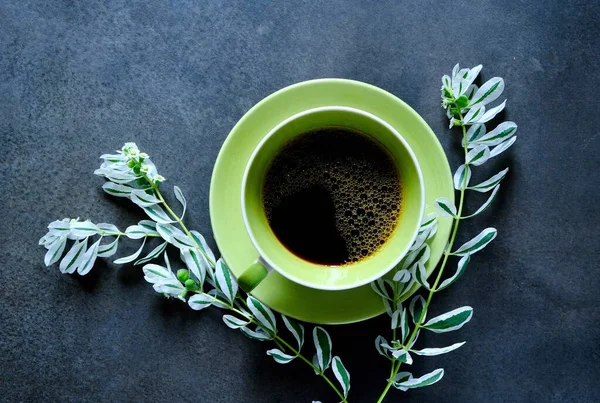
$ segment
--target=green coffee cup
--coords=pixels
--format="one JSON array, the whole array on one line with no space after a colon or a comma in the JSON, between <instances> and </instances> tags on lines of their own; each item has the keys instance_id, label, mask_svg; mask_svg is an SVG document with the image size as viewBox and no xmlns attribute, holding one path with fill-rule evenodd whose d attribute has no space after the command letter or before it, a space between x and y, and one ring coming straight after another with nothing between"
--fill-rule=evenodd
<instances>
[{"instance_id":1,"label":"green coffee cup","mask_svg":"<svg viewBox=\"0 0 600 403\"><path fill-rule=\"evenodd\" d=\"M342 290L358 287L380 278L396 266L407 253L417 235L424 209L424 185L421 170L415 156L407 143L395 129L381 119L367 112L347 107L329 106L307 110L290 117L273 128L258 145L251 156L244 173L241 198L243 218L246 230L257 252L257 260L237 278L240 287L248 293L253 289L274 270L294 282L308 287L325 290ZM396 228L383 247L370 256L355 263L339 266L321 265L304 260L290 252L277 238L271 229L264 211L262 197L264 177L271 162L279 150L292 139L307 132L326 127L342 127L361 132L376 141L388 151L398 168L402 185L402 207Z\"/></svg>"}]
</instances>

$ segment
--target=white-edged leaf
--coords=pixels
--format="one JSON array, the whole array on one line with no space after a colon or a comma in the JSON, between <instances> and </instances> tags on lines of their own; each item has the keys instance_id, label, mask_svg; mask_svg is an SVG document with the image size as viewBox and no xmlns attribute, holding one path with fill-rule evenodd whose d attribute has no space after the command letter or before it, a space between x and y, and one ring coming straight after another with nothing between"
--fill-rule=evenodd
<instances>
[{"instance_id":1,"label":"white-edged leaf","mask_svg":"<svg viewBox=\"0 0 600 403\"><path fill-rule=\"evenodd\" d=\"M378 353L383 356L389 358L389 352L391 348L389 349L383 346L389 346L389 344L386 339L382 336L377 336L375 340L375 347Z\"/></svg>"},{"instance_id":2,"label":"white-edged leaf","mask_svg":"<svg viewBox=\"0 0 600 403\"><path fill-rule=\"evenodd\" d=\"M460 329L465 324L469 322L472 317L473 309L469 306L462 307L430 319L428 322L421 326L422 327L435 333L444 333Z\"/></svg>"},{"instance_id":3,"label":"white-edged leaf","mask_svg":"<svg viewBox=\"0 0 600 403\"><path fill-rule=\"evenodd\" d=\"M134 189L132 187L111 182L105 182L102 187L105 192L113 196L120 197L124 197L129 198L131 194Z\"/></svg>"},{"instance_id":4,"label":"white-edged leaf","mask_svg":"<svg viewBox=\"0 0 600 403\"><path fill-rule=\"evenodd\" d=\"M380 278L370 284L373 291L378 294L378 295L384 299L391 300L391 297L390 290L387 289L384 280Z\"/></svg>"},{"instance_id":5,"label":"white-edged leaf","mask_svg":"<svg viewBox=\"0 0 600 403\"><path fill-rule=\"evenodd\" d=\"M138 260L133 264L135 265L140 265L159 257L161 253L163 253L165 250L167 246L167 242L163 242L163 243L159 245L146 255L145 257Z\"/></svg>"},{"instance_id":6,"label":"white-edged leaf","mask_svg":"<svg viewBox=\"0 0 600 403\"><path fill-rule=\"evenodd\" d=\"M297 357L295 356L283 353L281 350L277 349L271 349L266 352L266 354L272 357L275 361L276 362L280 364L286 364L290 362Z\"/></svg>"},{"instance_id":7,"label":"white-edged leaf","mask_svg":"<svg viewBox=\"0 0 600 403\"><path fill-rule=\"evenodd\" d=\"M471 84L467 90L464 95L469 99L469 103L473 98L474 94L478 91L479 87L475 84Z\"/></svg>"},{"instance_id":8,"label":"white-edged leaf","mask_svg":"<svg viewBox=\"0 0 600 403\"><path fill-rule=\"evenodd\" d=\"M452 91L454 98L458 98L461 94L462 92L468 88L468 86L465 87L464 79L465 79L468 74L468 69L461 69L457 74L452 80Z\"/></svg>"},{"instance_id":9,"label":"white-edged leaf","mask_svg":"<svg viewBox=\"0 0 600 403\"><path fill-rule=\"evenodd\" d=\"M397 383L397 387L402 388L411 389L423 387L431 385L441 380L444 374L444 370L440 368L433 371L419 378L411 378L403 382Z\"/></svg>"},{"instance_id":10,"label":"white-edged leaf","mask_svg":"<svg viewBox=\"0 0 600 403\"><path fill-rule=\"evenodd\" d=\"M271 339L271 336L266 333L263 329L259 328L255 329L257 330L252 330L247 327L243 327L239 329L244 335L252 339L260 341L266 341Z\"/></svg>"},{"instance_id":11,"label":"white-edged leaf","mask_svg":"<svg viewBox=\"0 0 600 403\"><path fill-rule=\"evenodd\" d=\"M155 264L146 264L143 268L144 278L146 281L152 284L162 281L166 279L173 278L175 277L173 273L169 270L159 265Z\"/></svg>"},{"instance_id":12,"label":"white-edged leaf","mask_svg":"<svg viewBox=\"0 0 600 403\"><path fill-rule=\"evenodd\" d=\"M499 77L494 77L483 84L477 91L472 98L471 102L469 103L469 107L485 105L497 99L502 93L504 89L504 80Z\"/></svg>"},{"instance_id":13,"label":"white-edged leaf","mask_svg":"<svg viewBox=\"0 0 600 403\"><path fill-rule=\"evenodd\" d=\"M419 284L420 285L426 289L429 290L431 289L429 283L427 282L426 275L426 270L424 264L425 263L419 262L417 264L413 266L413 276Z\"/></svg>"},{"instance_id":14,"label":"white-edged leaf","mask_svg":"<svg viewBox=\"0 0 600 403\"><path fill-rule=\"evenodd\" d=\"M127 227L125 231L125 235L130 239L140 239L146 237L147 233L145 228L141 226L137 225L133 225L128 227Z\"/></svg>"},{"instance_id":15,"label":"white-edged leaf","mask_svg":"<svg viewBox=\"0 0 600 403\"><path fill-rule=\"evenodd\" d=\"M406 283L411 280L411 275L409 271L405 269L403 270L399 270L395 273L393 277L393 281L399 282L402 283Z\"/></svg>"},{"instance_id":16,"label":"white-edged leaf","mask_svg":"<svg viewBox=\"0 0 600 403\"><path fill-rule=\"evenodd\" d=\"M424 263L429 259L430 255L430 248L428 244L423 244L419 249L408 254L404 259L401 268L403 270L409 270L415 265L419 262Z\"/></svg>"},{"instance_id":17,"label":"white-edged leaf","mask_svg":"<svg viewBox=\"0 0 600 403\"><path fill-rule=\"evenodd\" d=\"M119 236L117 236L111 243L99 246L97 256L100 257L109 257L113 255L117 252L118 248Z\"/></svg>"},{"instance_id":18,"label":"white-edged leaf","mask_svg":"<svg viewBox=\"0 0 600 403\"><path fill-rule=\"evenodd\" d=\"M408 346L409 349L413 347L416 342L417 341L420 334L420 330L419 328L416 332L415 336L411 343Z\"/></svg>"},{"instance_id":19,"label":"white-edged leaf","mask_svg":"<svg viewBox=\"0 0 600 403\"><path fill-rule=\"evenodd\" d=\"M50 234L61 235L69 233L70 229L71 229L71 225L70 221L61 220L57 220L52 222L46 227L50 230L49 231Z\"/></svg>"},{"instance_id":20,"label":"white-edged leaf","mask_svg":"<svg viewBox=\"0 0 600 403\"><path fill-rule=\"evenodd\" d=\"M491 120L497 116L505 107L507 101L505 100L499 105L493 108L487 110L483 116L479 119L476 121L479 123L485 123Z\"/></svg>"},{"instance_id":21,"label":"white-edged leaf","mask_svg":"<svg viewBox=\"0 0 600 403\"><path fill-rule=\"evenodd\" d=\"M517 136L514 136L496 146L492 149L490 154L490 158L494 157L500 154L505 151L513 145L517 139Z\"/></svg>"},{"instance_id":22,"label":"white-edged leaf","mask_svg":"<svg viewBox=\"0 0 600 403\"><path fill-rule=\"evenodd\" d=\"M418 355L425 356L432 356L441 355L450 352L459 348L466 343L464 342L459 342L461 343L456 343L450 346L439 348L427 348L420 350L412 350L410 351Z\"/></svg>"},{"instance_id":23,"label":"white-edged leaf","mask_svg":"<svg viewBox=\"0 0 600 403\"><path fill-rule=\"evenodd\" d=\"M208 294L214 298L213 301L213 306L214 306L221 309L230 309L230 307L222 294L215 289L211 289L206 293Z\"/></svg>"},{"instance_id":24,"label":"white-edged leaf","mask_svg":"<svg viewBox=\"0 0 600 403\"><path fill-rule=\"evenodd\" d=\"M350 374L347 370L338 356L333 357L332 366L333 371L336 378L340 384L342 388L344 397L347 397L350 387Z\"/></svg>"},{"instance_id":25,"label":"white-edged leaf","mask_svg":"<svg viewBox=\"0 0 600 403\"><path fill-rule=\"evenodd\" d=\"M510 168L507 168L502 171L496 174L490 178L481 183L474 186L468 187L468 189L483 193L495 188L506 175Z\"/></svg>"},{"instance_id":26,"label":"white-edged leaf","mask_svg":"<svg viewBox=\"0 0 600 403\"><path fill-rule=\"evenodd\" d=\"M277 331L276 319L273 313L270 308L269 308L257 299L249 295L247 298L247 303L248 307L254 316L257 321L265 328L272 333L276 333Z\"/></svg>"},{"instance_id":27,"label":"white-edged leaf","mask_svg":"<svg viewBox=\"0 0 600 403\"><path fill-rule=\"evenodd\" d=\"M515 135L518 127L514 122L510 121L505 122L501 123L493 130L481 137L474 141L472 144L477 144L486 145L490 147L495 146L505 141L511 137Z\"/></svg>"},{"instance_id":28,"label":"white-edged leaf","mask_svg":"<svg viewBox=\"0 0 600 403\"><path fill-rule=\"evenodd\" d=\"M156 292L164 294L170 296L177 297L181 294L186 292L185 288L177 278L171 278L164 280L160 281L154 284L153 287Z\"/></svg>"},{"instance_id":29,"label":"white-edged leaf","mask_svg":"<svg viewBox=\"0 0 600 403\"><path fill-rule=\"evenodd\" d=\"M194 242L188 237L180 230L171 224L157 223L156 226L156 230L160 235L163 239L180 249L195 248Z\"/></svg>"},{"instance_id":30,"label":"white-edged leaf","mask_svg":"<svg viewBox=\"0 0 600 403\"><path fill-rule=\"evenodd\" d=\"M392 354L394 358L402 363L405 363L409 365L412 365L413 361L412 357L408 351L402 348L396 350L394 350Z\"/></svg>"},{"instance_id":31,"label":"white-edged leaf","mask_svg":"<svg viewBox=\"0 0 600 403\"><path fill-rule=\"evenodd\" d=\"M450 218L455 218L457 213L456 207L454 205L449 199L445 198L439 198L435 200L435 206L438 211L442 214L442 216Z\"/></svg>"},{"instance_id":32,"label":"white-edged leaf","mask_svg":"<svg viewBox=\"0 0 600 403\"><path fill-rule=\"evenodd\" d=\"M192 230L190 232L195 241L199 244L200 247L205 253L212 263L213 264L217 261L213 252L208 245L205 239L199 232Z\"/></svg>"},{"instance_id":33,"label":"white-edged leaf","mask_svg":"<svg viewBox=\"0 0 600 403\"><path fill-rule=\"evenodd\" d=\"M443 281L436 291L442 290L448 287L461 277L470 261L470 255L466 254L459 260L455 274L451 277Z\"/></svg>"},{"instance_id":34,"label":"white-edged leaf","mask_svg":"<svg viewBox=\"0 0 600 403\"><path fill-rule=\"evenodd\" d=\"M49 249L55 241L59 238L60 238L60 235L56 234L52 234L48 232L38 241L38 245L42 245L47 249Z\"/></svg>"},{"instance_id":35,"label":"white-edged leaf","mask_svg":"<svg viewBox=\"0 0 600 403\"><path fill-rule=\"evenodd\" d=\"M491 155L489 147L483 145L479 145L472 149L467 153L466 158L466 163L476 166L479 166L486 162L490 157ZM468 186L468 179L467 182L465 186Z\"/></svg>"},{"instance_id":36,"label":"white-edged leaf","mask_svg":"<svg viewBox=\"0 0 600 403\"><path fill-rule=\"evenodd\" d=\"M436 213L431 213L426 216L423 219L419 229L419 233L422 233L428 230L437 224L437 222L438 218Z\"/></svg>"},{"instance_id":37,"label":"white-edged leaf","mask_svg":"<svg viewBox=\"0 0 600 403\"><path fill-rule=\"evenodd\" d=\"M485 106L476 106L469 110L469 111L464 117L463 121L463 125L469 125L477 123L481 123L479 121L483 116L484 115L486 110Z\"/></svg>"},{"instance_id":38,"label":"white-edged leaf","mask_svg":"<svg viewBox=\"0 0 600 403\"><path fill-rule=\"evenodd\" d=\"M282 314L281 316L286 327L290 332L296 340L298 344L298 352L302 349L304 341L304 335L305 331L303 325L296 322L290 318Z\"/></svg>"},{"instance_id":39,"label":"white-edged leaf","mask_svg":"<svg viewBox=\"0 0 600 403\"><path fill-rule=\"evenodd\" d=\"M143 190L139 189L132 190L130 197L132 202L141 207L149 207L160 203L159 199L153 195L147 193Z\"/></svg>"},{"instance_id":40,"label":"white-edged leaf","mask_svg":"<svg viewBox=\"0 0 600 403\"><path fill-rule=\"evenodd\" d=\"M393 385L396 389L398 389L402 391L406 391L409 389L398 385L402 384L401 383L413 378L412 374L409 372L401 372L396 375Z\"/></svg>"},{"instance_id":41,"label":"white-edged leaf","mask_svg":"<svg viewBox=\"0 0 600 403\"><path fill-rule=\"evenodd\" d=\"M114 182L118 184L126 184L131 182L139 178L139 176L133 174L125 171L120 171L116 169L110 168L101 168L94 171L94 174L105 177L110 181Z\"/></svg>"},{"instance_id":42,"label":"white-edged leaf","mask_svg":"<svg viewBox=\"0 0 600 403\"><path fill-rule=\"evenodd\" d=\"M475 140L476 140L482 137L486 134L486 126L483 124L478 124L480 123L470 126L470 127L466 134L467 144L468 148L472 148L476 145L472 144ZM463 147L465 146L464 141L464 137L463 140L463 144L462 142Z\"/></svg>"},{"instance_id":43,"label":"white-edged leaf","mask_svg":"<svg viewBox=\"0 0 600 403\"><path fill-rule=\"evenodd\" d=\"M460 218L462 219L466 219L471 218L479 214L488 208L495 199L500 188L500 184L498 184L493 190L491 194L484 204L474 213L470 215L462 217Z\"/></svg>"},{"instance_id":44,"label":"white-edged leaf","mask_svg":"<svg viewBox=\"0 0 600 403\"><path fill-rule=\"evenodd\" d=\"M462 164L458 168L453 177L453 182L455 190L461 190L464 180L466 187L470 181L472 172L468 165ZM465 178L466 175L466 180Z\"/></svg>"},{"instance_id":45,"label":"white-edged leaf","mask_svg":"<svg viewBox=\"0 0 600 403\"><path fill-rule=\"evenodd\" d=\"M86 221L82 222L72 222L71 225L70 234L81 238L86 237L97 234L101 231L100 230L97 225L94 224L90 221Z\"/></svg>"},{"instance_id":46,"label":"white-edged leaf","mask_svg":"<svg viewBox=\"0 0 600 403\"><path fill-rule=\"evenodd\" d=\"M462 86L461 91L458 95L465 95L467 92L470 86L472 85L482 68L482 65L478 65L468 70L467 76L462 80Z\"/></svg>"},{"instance_id":47,"label":"white-edged leaf","mask_svg":"<svg viewBox=\"0 0 600 403\"><path fill-rule=\"evenodd\" d=\"M188 303L188 304L192 309L197 310L201 310L208 307L212 305L213 300L211 296L204 294L196 294L189 298Z\"/></svg>"},{"instance_id":48,"label":"white-edged leaf","mask_svg":"<svg viewBox=\"0 0 600 403\"><path fill-rule=\"evenodd\" d=\"M425 309L426 302L424 298L420 295L415 295L412 299L409 305L409 311L411 315L414 324L418 324L419 320L424 321L426 317L426 311L423 315L423 312ZM424 318L420 318L422 314Z\"/></svg>"},{"instance_id":49,"label":"white-edged leaf","mask_svg":"<svg viewBox=\"0 0 600 403\"><path fill-rule=\"evenodd\" d=\"M97 227L102 231L103 235L111 236L112 235L120 235L120 231L116 225L108 223L99 223L98 222Z\"/></svg>"},{"instance_id":50,"label":"white-edged leaf","mask_svg":"<svg viewBox=\"0 0 600 403\"><path fill-rule=\"evenodd\" d=\"M50 247L46 253L44 258L44 262L47 267L57 262L61 257L66 245L67 241L66 235L63 235L54 240Z\"/></svg>"},{"instance_id":51,"label":"white-edged leaf","mask_svg":"<svg viewBox=\"0 0 600 403\"><path fill-rule=\"evenodd\" d=\"M409 337L410 331L407 315L407 311L406 308L404 308L400 317L400 323L401 333L402 343L404 343L407 339Z\"/></svg>"},{"instance_id":52,"label":"white-edged leaf","mask_svg":"<svg viewBox=\"0 0 600 403\"><path fill-rule=\"evenodd\" d=\"M207 270L210 270L206 261L201 254L201 252L194 248L195 249L181 249L181 258L185 263L187 267L196 278L200 284L203 284L206 278L206 274Z\"/></svg>"},{"instance_id":53,"label":"white-edged leaf","mask_svg":"<svg viewBox=\"0 0 600 403\"><path fill-rule=\"evenodd\" d=\"M222 258L217 261L215 269L215 275L216 285L230 303L232 305L237 295L238 289L238 285L236 280L233 276L229 268Z\"/></svg>"},{"instance_id":54,"label":"white-edged leaf","mask_svg":"<svg viewBox=\"0 0 600 403\"><path fill-rule=\"evenodd\" d=\"M115 264L123 264L131 262L137 259L141 253L145 245L146 239L148 238L144 238L142 243L140 247L134 254L124 257L118 259L113 262Z\"/></svg>"},{"instance_id":55,"label":"white-edged leaf","mask_svg":"<svg viewBox=\"0 0 600 403\"><path fill-rule=\"evenodd\" d=\"M180 215L180 219L183 219L184 216L186 211L187 202L181 190L178 186L174 186L174 193L176 198L181 204L183 208L182 214Z\"/></svg>"},{"instance_id":56,"label":"white-edged leaf","mask_svg":"<svg viewBox=\"0 0 600 403\"><path fill-rule=\"evenodd\" d=\"M453 67L452 74L452 78L453 80L457 76L460 69L459 63L458 63Z\"/></svg>"},{"instance_id":57,"label":"white-edged leaf","mask_svg":"<svg viewBox=\"0 0 600 403\"><path fill-rule=\"evenodd\" d=\"M80 264L78 265L77 270L78 274L82 275L86 275L92 268L96 260L98 253L99 246L102 239L101 237L99 240L94 243L91 247L87 249Z\"/></svg>"},{"instance_id":58,"label":"white-edged leaf","mask_svg":"<svg viewBox=\"0 0 600 403\"><path fill-rule=\"evenodd\" d=\"M223 318L224 323L230 328L233 329L238 329L247 325L251 322L241 319L231 315L224 315Z\"/></svg>"},{"instance_id":59,"label":"white-edged leaf","mask_svg":"<svg viewBox=\"0 0 600 403\"><path fill-rule=\"evenodd\" d=\"M156 222L149 220L142 220L137 224L140 226L144 228L147 234L152 235L159 235L156 229Z\"/></svg>"},{"instance_id":60,"label":"white-edged leaf","mask_svg":"<svg viewBox=\"0 0 600 403\"><path fill-rule=\"evenodd\" d=\"M170 219L166 212L158 205L154 205L146 207L141 207L150 218L158 223L167 224L172 223L176 221Z\"/></svg>"},{"instance_id":61,"label":"white-edged leaf","mask_svg":"<svg viewBox=\"0 0 600 403\"><path fill-rule=\"evenodd\" d=\"M402 311L401 309L394 311L391 318L391 329L397 329L400 325L400 318Z\"/></svg>"},{"instance_id":62,"label":"white-edged leaf","mask_svg":"<svg viewBox=\"0 0 600 403\"><path fill-rule=\"evenodd\" d=\"M319 326L315 326L313 330L313 340L317 353L316 355L317 357L318 366L322 372L329 368L332 358L332 342L330 336L326 330Z\"/></svg>"},{"instance_id":63,"label":"white-edged leaf","mask_svg":"<svg viewBox=\"0 0 600 403\"><path fill-rule=\"evenodd\" d=\"M460 256L468 254L472 255L473 254L479 251L489 244L497 235L497 230L494 228L485 228L482 232L472 239L464 244L454 252L451 254Z\"/></svg>"},{"instance_id":64,"label":"white-edged leaf","mask_svg":"<svg viewBox=\"0 0 600 403\"><path fill-rule=\"evenodd\" d=\"M83 259L87 248L87 238L85 238L81 241L75 241L71 248L63 258L60 263L59 268L62 273L67 273L69 274L74 273L77 268Z\"/></svg>"}]
</instances>

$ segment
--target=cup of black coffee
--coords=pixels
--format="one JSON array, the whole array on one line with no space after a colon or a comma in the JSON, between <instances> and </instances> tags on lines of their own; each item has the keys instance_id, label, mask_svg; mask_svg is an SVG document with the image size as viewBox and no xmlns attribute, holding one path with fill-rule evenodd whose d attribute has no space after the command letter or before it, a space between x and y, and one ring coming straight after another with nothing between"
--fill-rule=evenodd
<instances>
[{"instance_id":1,"label":"cup of black coffee","mask_svg":"<svg viewBox=\"0 0 600 403\"><path fill-rule=\"evenodd\" d=\"M349 107L327 106L301 112L280 123L267 134L252 154L244 174L241 199L245 227L257 252L257 259L238 279L240 286L249 293L274 269L296 283L317 289L340 290L364 285L386 274L405 256L417 235L424 208L424 186L420 167L410 147L394 128L373 114Z\"/></svg>"}]
</instances>

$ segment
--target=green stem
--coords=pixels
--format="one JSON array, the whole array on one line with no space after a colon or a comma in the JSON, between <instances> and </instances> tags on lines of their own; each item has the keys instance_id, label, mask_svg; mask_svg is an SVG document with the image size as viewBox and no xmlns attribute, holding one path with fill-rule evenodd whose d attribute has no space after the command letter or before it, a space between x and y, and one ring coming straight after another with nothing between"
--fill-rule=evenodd
<instances>
[{"instance_id":1,"label":"green stem","mask_svg":"<svg viewBox=\"0 0 600 403\"><path fill-rule=\"evenodd\" d=\"M185 233L192 242L196 245L197 249L201 252L212 267L214 267L215 263L206 253L201 246L197 243L195 239L184 223L182 219L174 212L166 202L163 196L158 187L158 185L154 185L153 188L156 195L164 206L167 211L172 217L180 226Z\"/></svg>"},{"instance_id":2,"label":"green stem","mask_svg":"<svg viewBox=\"0 0 600 403\"><path fill-rule=\"evenodd\" d=\"M276 334L271 332L259 322L252 317L247 315L242 311L236 308L231 304L224 303L223 301L219 300L211 295L198 291L196 292L219 302L221 304L226 305L229 310L236 313L252 323L258 326L270 335L275 343L283 350L288 349L295 355L307 364L326 381L329 385L342 400L343 403L348 403L347 399L344 396L328 377L317 367L309 360L301 354L299 350L296 349L282 338Z\"/></svg>"},{"instance_id":3,"label":"green stem","mask_svg":"<svg viewBox=\"0 0 600 403\"><path fill-rule=\"evenodd\" d=\"M451 236L446 248L443 253L444 257L434 283L431 287L425 306L408 340L403 347L408 352L408 346L412 344L421 326L432 299L433 295L437 290L437 287L441 279L453 246L457 233L463 209L467 175L465 175L460 189L459 204L457 211L457 215L454 221ZM385 397L393 383L402 363L398 361L397 367L395 359L392 364L392 370L391 375L383 392L377 402L382 403ZM465 161L468 150L466 138L466 126L462 126ZM458 114L462 122L463 116L460 111ZM395 328L393 334L395 340Z\"/></svg>"}]
</instances>

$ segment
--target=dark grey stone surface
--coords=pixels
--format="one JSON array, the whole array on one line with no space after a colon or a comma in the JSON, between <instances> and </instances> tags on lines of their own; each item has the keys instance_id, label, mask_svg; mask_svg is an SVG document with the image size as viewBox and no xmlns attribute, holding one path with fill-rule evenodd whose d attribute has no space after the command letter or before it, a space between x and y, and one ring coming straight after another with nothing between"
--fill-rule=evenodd
<instances>
[{"instance_id":1,"label":"dark grey stone surface","mask_svg":"<svg viewBox=\"0 0 600 403\"><path fill-rule=\"evenodd\" d=\"M598 269L600 160L598 104L600 29L599 1L479 1L475 2L329 1L266 2L262 1L65 1L4 0L0 5L0 212L0 401L115 401L284 402L337 401L326 385L300 362L282 368L263 353L267 347L223 326L219 311L194 312L179 302L162 300L144 281L138 269L102 264L87 278L61 275L57 268L43 268L44 249L36 245L49 220L69 216L128 225L142 218L136 209L105 196L100 189L103 180L92 175L99 155L133 140L150 153L164 175L184 189L190 206L189 223L209 237L208 194L211 170L220 147L231 127L254 103L281 87L311 78L344 77L372 83L401 97L420 113L439 136L453 167L459 165L458 136L449 130L439 103L440 77L458 61L467 66L483 63L483 77L504 76L508 101L506 117L519 123L519 141L510 151L481 170L481 177L510 165L511 172L493 209L462 226L460 241L493 224L500 231L496 242L473 260L464 279L434 299L432 314L467 304L476 308L472 322L461 331L445 335L423 335L425 345L436 346L467 339L467 346L446 356L418 359L412 369L415 375L442 366L447 376L436 386L404 393L393 391L387 401L423 402L600 402L600 326L600 273ZM330 328L335 347L352 373L351 402L373 402L381 391L390 368L372 348L375 335L388 332L387 319L379 318L359 324ZM470 199L468 206L473 209L479 200Z\"/></svg>"}]
</instances>

